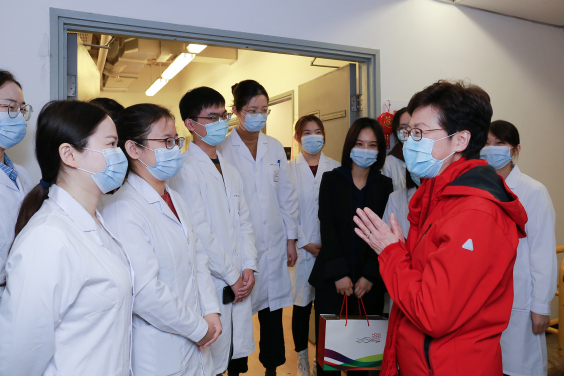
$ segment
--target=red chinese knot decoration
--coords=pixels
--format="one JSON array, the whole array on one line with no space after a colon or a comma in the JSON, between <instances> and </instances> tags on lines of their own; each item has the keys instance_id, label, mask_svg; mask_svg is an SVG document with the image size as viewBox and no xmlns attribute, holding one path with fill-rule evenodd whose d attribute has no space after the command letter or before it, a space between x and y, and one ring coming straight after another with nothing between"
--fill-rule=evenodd
<instances>
[{"instance_id":1,"label":"red chinese knot decoration","mask_svg":"<svg viewBox=\"0 0 564 376\"><path fill-rule=\"evenodd\" d=\"M386 104L386 112L383 112L377 119L381 126L383 130L385 139L386 141L386 148L389 149L390 147L390 136L392 132L392 124L394 116L390 111L390 104Z\"/></svg>"}]
</instances>

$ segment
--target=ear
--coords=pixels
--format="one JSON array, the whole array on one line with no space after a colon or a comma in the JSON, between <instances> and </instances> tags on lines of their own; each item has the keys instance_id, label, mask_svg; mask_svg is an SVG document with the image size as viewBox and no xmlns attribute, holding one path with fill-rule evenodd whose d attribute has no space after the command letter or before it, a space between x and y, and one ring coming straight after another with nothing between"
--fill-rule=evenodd
<instances>
[{"instance_id":1,"label":"ear","mask_svg":"<svg viewBox=\"0 0 564 376\"><path fill-rule=\"evenodd\" d=\"M185 125L190 132L193 132L195 129L191 119L186 119L185 121Z\"/></svg>"},{"instance_id":2,"label":"ear","mask_svg":"<svg viewBox=\"0 0 564 376\"><path fill-rule=\"evenodd\" d=\"M294 138L300 145L302 144L301 141L301 137L299 137L297 133L296 135L295 133Z\"/></svg>"},{"instance_id":3,"label":"ear","mask_svg":"<svg viewBox=\"0 0 564 376\"><path fill-rule=\"evenodd\" d=\"M70 167L74 168L78 167L77 155L77 151L74 147L67 143L64 143L59 146L59 155L63 164L64 164Z\"/></svg>"},{"instance_id":4,"label":"ear","mask_svg":"<svg viewBox=\"0 0 564 376\"><path fill-rule=\"evenodd\" d=\"M513 149L513 154L512 158L514 156L518 156L520 153L521 149L521 145L520 144L516 146Z\"/></svg>"},{"instance_id":5,"label":"ear","mask_svg":"<svg viewBox=\"0 0 564 376\"><path fill-rule=\"evenodd\" d=\"M244 123L244 115L240 113L234 105L232 108L232 112L236 115L239 120L239 121L241 124Z\"/></svg>"},{"instance_id":6,"label":"ear","mask_svg":"<svg viewBox=\"0 0 564 376\"><path fill-rule=\"evenodd\" d=\"M467 149L468 146L471 138L471 134L468 130L464 130L454 136L455 138L455 143L456 143L454 151L457 152L462 152Z\"/></svg>"},{"instance_id":7,"label":"ear","mask_svg":"<svg viewBox=\"0 0 564 376\"><path fill-rule=\"evenodd\" d=\"M136 143L131 140L127 140L124 146L125 151L131 158L135 160L139 159L141 155L139 151L139 147Z\"/></svg>"}]
</instances>

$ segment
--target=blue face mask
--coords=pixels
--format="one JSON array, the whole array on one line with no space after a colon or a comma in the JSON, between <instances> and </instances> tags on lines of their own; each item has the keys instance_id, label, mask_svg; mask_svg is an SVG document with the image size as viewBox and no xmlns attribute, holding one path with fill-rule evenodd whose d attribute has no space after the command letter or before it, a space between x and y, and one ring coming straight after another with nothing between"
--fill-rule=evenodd
<instances>
[{"instance_id":1,"label":"blue face mask","mask_svg":"<svg viewBox=\"0 0 564 376\"><path fill-rule=\"evenodd\" d=\"M350 156L354 163L359 167L363 169L369 167L374 164L377 159L378 151L369 149L353 148L351 151Z\"/></svg>"},{"instance_id":2,"label":"blue face mask","mask_svg":"<svg viewBox=\"0 0 564 376\"><path fill-rule=\"evenodd\" d=\"M26 134L26 130L27 124L22 114L20 113L14 118L10 118L8 112L0 112L0 147L4 149L8 149L16 145L22 141Z\"/></svg>"},{"instance_id":3,"label":"blue face mask","mask_svg":"<svg viewBox=\"0 0 564 376\"><path fill-rule=\"evenodd\" d=\"M510 150L513 148L506 146L485 146L480 152L480 158L485 160L493 167L497 170L502 168L512 161Z\"/></svg>"},{"instance_id":4,"label":"blue face mask","mask_svg":"<svg viewBox=\"0 0 564 376\"><path fill-rule=\"evenodd\" d=\"M252 132L259 132L266 124L267 119L268 115L266 114L256 113L258 114L245 114L245 120L243 124L244 127L247 131Z\"/></svg>"},{"instance_id":5,"label":"blue face mask","mask_svg":"<svg viewBox=\"0 0 564 376\"><path fill-rule=\"evenodd\" d=\"M79 168L76 169L90 173L97 186L105 194L121 186L127 173L128 165L127 159L121 148L108 148L101 151L85 148L87 150L103 154L106 161L106 166L104 171L95 173Z\"/></svg>"},{"instance_id":6,"label":"blue face mask","mask_svg":"<svg viewBox=\"0 0 564 376\"><path fill-rule=\"evenodd\" d=\"M411 173L410 172L410 176L412 180L416 185L418 188L421 184L421 181L419 177L414 175Z\"/></svg>"},{"instance_id":7,"label":"blue face mask","mask_svg":"<svg viewBox=\"0 0 564 376\"><path fill-rule=\"evenodd\" d=\"M416 141L410 136L405 143L403 149L403 153L407 169L410 173L421 178L434 178L440 170L444 161L456 152L453 152L442 160L438 160L433 157L432 154L433 147L435 142L454 136L457 132L453 134L437 140L426 138Z\"/></svg>"},{"instance_id":8,"label":"blue face mask","mask_svg":"<svg viewBox=\"0 0 564 376\"><path fill-rule=\"evenodd\" d=\"M165 181L170 178L176 175L181 169L183 160L180 148L176 146L172 149L162 148L156 149L152 149L139 144L137 145L155 152L156 163L155 166L149 166L139 159L140 162L144 164L150 173L157 179L161 181Z\"/></svg>"},{"instance_id":9,"label":"blue face mask","mask_svg":"<svg viewBox=\"0 0 564 376\"><path fill-rule=\"evenodd\" d=\"M211 146L215 146L219 144L224 141L228 132L228 120L223 120L223 119L216 122L208 124L201 124L195 121L194 122L205 127L207 134L203 137L194 131L204 142Z\"/></svg>"},{"instance_id":10,"label":"blue face mask","mask_svg":"<svg viewBox=\"0 0 564 376\"><path fill-rule=\"evenodd\" d=\"M313 134L311 135L302 136L301 140L303 149L310 155L315 155L320 152L324 145L324 136L322 135Z\"/></svg>"}]
</instances>

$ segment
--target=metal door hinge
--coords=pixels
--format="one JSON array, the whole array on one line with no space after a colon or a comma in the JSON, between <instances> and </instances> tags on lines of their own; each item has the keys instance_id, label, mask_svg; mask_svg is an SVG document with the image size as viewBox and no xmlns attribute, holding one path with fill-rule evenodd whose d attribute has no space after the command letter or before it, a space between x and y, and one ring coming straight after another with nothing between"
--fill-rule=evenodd
<instances>
[{"instance_id":1,"label":"metal door hinge","mask_svg":"<svg viewBox=\"0 0 564 376\"><path fill-rule=\"evenodd\" d=\"M76 76L74 75L67 75L67 97L76 97Z\"/></svg>"},{"instance_id":2,"label":"metal door hinge","mask_svg":"<svg viewBox=\"0 0 564 376\"><path fill-rule=\"evenodd\" d=\"M362 94L358 94L356 95L351 95L350 106L351 111L354 112L358 112L363 110L362 101Z\"/></svg>"}]
</instances>

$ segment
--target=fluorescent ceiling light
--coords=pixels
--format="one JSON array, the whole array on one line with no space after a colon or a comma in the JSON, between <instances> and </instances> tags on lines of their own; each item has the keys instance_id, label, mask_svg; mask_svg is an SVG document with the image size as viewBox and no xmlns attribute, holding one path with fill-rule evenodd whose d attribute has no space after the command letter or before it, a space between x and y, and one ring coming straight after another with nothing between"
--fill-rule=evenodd
<instances>
[{"instance_id":1,"label":"fluorescent ceiling light","mask_svg":"<svg viewBox=\"0 0 564 376\"><path fill-rule=\"evenodd\" d=\"M162 78L169 80L179 73L188 63L194 59L195 55L188 53L181 53L174 61L162 74Z\"/></svg>"},{"instance_id":2,"label":"fluorescent ceiling light","mask_svg":"<svg viewBox=\"0 0 564 376\"><path fill-rule=\"evenodd\" d=\"M189 44L187 48L190 53L194 53L194 54L202 52L207 46L208 45L193 44Z\"/></svg>"},{"instance_id":3,"label":"fluorescent ceiling light","mask_svg":"<svg viewBox=\"0 0 564 376\"><path fill-rule=\"evenodd\" d=\"M168 81L167 79L159 78L151 85L149 89L147 89L146 94L148 96L153 96L161 89L166 85Z\"/></svg>"}]
</instances>

